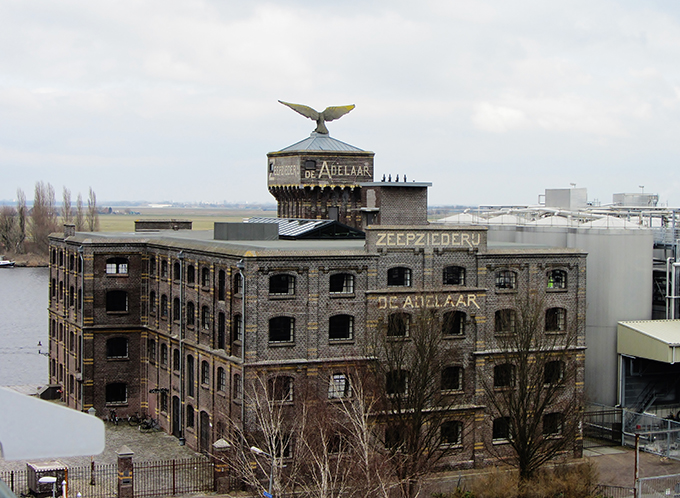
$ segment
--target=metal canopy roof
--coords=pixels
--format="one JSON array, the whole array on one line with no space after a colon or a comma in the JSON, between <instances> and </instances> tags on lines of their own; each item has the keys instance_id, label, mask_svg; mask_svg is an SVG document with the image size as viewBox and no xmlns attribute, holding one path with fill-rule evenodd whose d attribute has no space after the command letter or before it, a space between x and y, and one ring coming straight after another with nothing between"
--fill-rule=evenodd
<instances>
[{"instance_id":1,"label":"metal canopy roof","mask_svg":"<svg viewBox=\"0 0 680 498\"><path fill-rule=\"evenodd\" d=\"M618 354L647 359L673 364L680 359L680 320L642 320L638 321L624 321L618 322L617 333L617 350Z\"/></svg>"},{"instance_id":2,"label":"metal canopy roof","mask_svg":"<svg viewBox=\"0 0 680 498\"><path fill-rule=\"evenodd\" d=\"M346 143L333 138L326 134L320 134L316 132L312 132L308 138L280 150L279 152L310 151L333 151L356 152L365 152L365 151Z\"/></svg>"},{"instance_id":3,"label":"metal canopy roof","mask_svg":"<svg viewBox=\"0 0 680 498\"><path fill-rule=\"evenodd\" d=\"M288 239L365 239L365 234L361 231L353 228L333 220L298 219L292 218L276 218L254 217L247 220L246 223L278 223L279 238Z\"/></svg>"}]
</instances>

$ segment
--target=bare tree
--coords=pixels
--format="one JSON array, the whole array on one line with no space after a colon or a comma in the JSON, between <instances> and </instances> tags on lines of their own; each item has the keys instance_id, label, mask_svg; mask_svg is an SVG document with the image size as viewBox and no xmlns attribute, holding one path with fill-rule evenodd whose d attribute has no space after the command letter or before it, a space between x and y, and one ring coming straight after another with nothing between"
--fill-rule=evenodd
<instances>
[{"instance_id":1,"label":"bare tree","mask_svg":"<svg viewBox=\"0 0 680 498\"><path fill-rule=\"evenodd\" d=\"M583 404L582 387L578 387L579 365L578 355L583 353L583 346L578 342L581 318L573 317L571 325L566 322L566 310L559 308L546 308L543 300L535 298L516 301L516 307L507 317L508 323L500 327L505 332L496 336L496 348L490 361L494 373L482 377L482 383L494 422L495 437L507 439L512 455L497 454L518 468L521 481L526 482L535 477L536 473L545 463L566 451L573 450L580 433Z\"/></svg>"},{"instance_id":2,"label":"bare tree","mask_svg":"<svg viewBox=\"0 0 680 498\"><path fill-rule=\"evenodd\" d=\"M77 199L76 206L75 221L75 227L76 231L85 231L85 216L83 204L82 196L79 192Z\"/></svg>"},{"instance_id":3,"label":"bare tree","mask_svg":"<svg viewBox=\"0 0 680 498\"><path fill-rule=\"evenodd\" d=\"M53 187L48 183L46 184L40 181L35 186L33 206L31 212L31 236L37 252L42 253L47 253L49 244L48 241L48 235L57 230L57 216L55 194Z\"/></svg>"},{"instance_id":4,"label":"bare tree","mask_svg":"<svg viewBox=\"0 0 680 498\"><path fill-rule=\"evenodd\" d=\"M87 223L89 231L99 231L99 216L96 201L96 194L90 186L89 193L87 212Z\"/></svg>"},{"instance_id":5,"label":"bare tree","mask_svg":"<svg viewBox=\"0 0 680 498\"><path fill-rule=\"evenodd\" d=\"M422 477L431 472L452 450L462 436L463 424L457 421L448 429L446 423L451 420L456 408L454 399L442 383L447 373L447 364L458 354L451 342L443 340L443 331L447 324L433 309L421 308L412 314L396 313L379 320L374 339L369 338L371 353L376 359L374 363L378 378L384 379L382 384L377 384L379 396L382 402L382 422L386 425L382 443L388 452L390 464L398 481L401 496L410 497L418 494Z\"/></svg>"},{"instance_id":6,"label":"bare tree","mask_svg":"<svg viewBox=\"0 0 680 498\"><path fill-rule=\"evenodd\" d=\"M64 224L70 224L73 220L73 216L71 202L71 193L69 189L64 186L63 189L63 196L61 217Z\"/></svg>"},{"instance_id":7,"label":"bare tree","mask_svg":"<svg viewBox=\"0 0 680 498\"><path fill-rule=\"evenodd\" d=\"M0 210L0 242L6 251L15 251L18 238L18 223L16 210L11 206L4 205Z\"/></svg>"},{"instance_id":8,"label":"bare tree","mask_svg":"<svg viewBox=\"0 0 680 498\"><path fill-rule=\"evenodd\" d=\"M17 189L17 217L18 227L16 243L16 252L22 254L25 252L24 244L26 237L26 232L28 211L26 204L26 198L24 193L21 189Z\"/></svg>"}]
</instances>

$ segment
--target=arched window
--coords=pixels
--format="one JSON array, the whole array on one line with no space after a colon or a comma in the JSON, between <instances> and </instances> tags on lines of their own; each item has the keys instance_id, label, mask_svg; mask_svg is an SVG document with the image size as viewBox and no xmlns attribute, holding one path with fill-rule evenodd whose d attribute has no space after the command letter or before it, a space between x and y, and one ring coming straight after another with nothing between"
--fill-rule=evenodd
<instances>
[{"instance_id":1,"label":"arched window","mask_svg":"<svg viewBox=\"0 0 680 498\"><path fill-rule=\"evenodd\" d=\"M442 323L442 334L445 336L464 335L465 331L466 314L461 311L453 311L444 313Z\"/></svg>"},{"instance_id":2,"label":"arched window","mask_svg":"<svg viewBox=\"0 0 680 498\"><path fill-rule=\"evenodd\" d=\"M179 282L181 277L181 266L179 262L175 262L173 266L173 279L175 282Z\"/></svg>"},{"instance_id":3,"label":"arched window","mask_svg":"<svg viewBox=\"0 0 680 498\"><path fill-rule=\"evenodd\" d=\"M276 274L270 276L269 281L269 294L274 295L293 295L295 292L295 278L293 275L285 274Z\"/></svg>"},{"instance_id":4,"label":"arched window","mask_svg":"<svg viewBox=\"0 0 680 498\"><path fill-rule=\"evenodd\" d=\"M153 339L148 339L147 342L147 354L149 363L154 364L155 364L156 360L156 341Z\"/></svg>"},{"instance_id":5,"label":"arched window","mask_svg":"<svg viewBox=\"0 0 680 498\"><path fill-rule=\"evenodd\" d=\"M233 286L233 290L235 294L239 294L242 293L243 288L241 275L240 273L236 273L233 278L234 281Z\"/></svg>"},{"instance_id":6,"label":"arched window","mask_svg":"<svg viewBox=\"0 0 680 498\"><path fill-rule=\"evenodd\" d=\"M194 358L192 355L188 355L186 361L186 378L187 392L188 396L194 396L194 383L195 377L194 362Z\"/></svg>"},{"instance_id":7,"label":"arched window","mask_svg":"<svg viewBox=\"0 0 680 498\"><path fill-rule=\"evenodd\" d=\"M450 366L442 369L441 378L441 390L446 391L455 390L461 390L463 385L462 381L463 373L463 368L459 366Z\"/></svg>"},{"instance_id":8,"label":"arched window","mask_svg":"<svg viewBox=\"0 0 680 498\"><path fill-rule=\"evenodd\" d=\"M201 270L201 285L204 287L209 287L210 285L210 268L204 266Z\"/></svg>"},{"instance_id":9,"label":"arched window","mask_svg":"<svg viewBox=\"0 0 680 498\"><path fill-rule=\"evenodd\" d=\"M335 373L331 375L329 384L328 393L328 399L346 398L350 396L351 390L350 381L348 375L344 373Z\"/></svg>"},{"instance_id":10,"label":"arched window","mask_svg":"<svg viewBox=\"0 0 680 498\"><path fill-rule=\"evenodd\" d=\"M515 382L515 368L513 364L506 363L494 367L494 387L499 388L503 388L510 387L514 386Z\"/></svg>"},{"instance_id":11,"label":"arched window","mask_svg":"<svg viewBox=\"0 0 680 498\"><path fill-rule=\"evenodd\" d=\"M330 293L334 294L338 293L350 294L354 292L354 275L347 273L338 273L330 276Z\"/></svg>"},{"instance_id":12,"label":"arched window","mask_svg":"<svg viewBox=\"0 0 680 498\"><path fill-rule=\"evenodd\" d=\"M406 313L393 313L388 316L387 331L387 337L408 337L410 328L410 315Z\"/></svg>"},{"instance_id":13,"label":"arched window","mask_svg":"<svg viewBox=\"0 0 680 498\"><path fill-rule=\"evenodd\" d=\"M178 321L180 320L181 312L181 308L180 301L178 297L173 298L173 306L172 310L173 314L173 319L174 321Z\"/></svg>"},{"instance_id":14,"label":"arched window","mask_svg":"<svg viewBox=\"0 0 680 498\"><path fill-rule=\"evenodd\" d=\"M509 417L499 417L493 421L492 434L493 440L508 440L510 437L510 421Z\"/></svg>"},{"instance_id":15,"label":"arched window","mask_svg":"<svg viewBox=\"0 0 680 498\"><path fill-rule=\"evenodd\" d=\"M106 274L128 274L128 259L119 257L107 259L106 264Z\"/></svg>"},{"instance_id":16,"label":"arched window","mask_svg":"<svg viewBox=\"0 0 680 498\"><path fill-rule=\"evenodd\" d=\"M151 291L149 295L149 308L150 314L155 315L157 311L156 295L155 291Z\"/></svg>"},{"instance_id":17,"label":"arched window","mask_svg":"<svg viewBox=\"0 0 680 498\"><path fill-rule=\"evenodd\" d=\"M508 270L497 271L495 277L495 285L496 289L503 290L511 290L516 289L517 283L517 275L514 271Z\"/></svg>"},{"instance_id":18,"label":"arched window","mask_svg":"<svg viewBox=\"0 0 680 498\"><path fill-rule=\"evenodd\" d=\"M273 401L288 402L293 401L293 378L286 376L278 376L269 379L268 384L268 393L269 399Z\"/></svg>"},{"instance_id":19,"label":"arched window","mask_svg":"<svg viewBox=\"0 0 680 498\"><path fill-rule=\"evenodd\" d=\"M195 284L195 267L192 265L188 265L186 275L187 283L191 285Z\"/></svg>"},{"instance_id":20,"label":"arched window","mask_svg":"<svg viewBox=\"0 0 680 498\"><path fill-rule=\"evenodd\" d=\"M222 367L218 367L217 371L216 388L217 391L224 392L226 389L226 373L224 368Z\"/></svg>"},{"instance_id":21,"label":"arched window","mask_svg":"<svg viewBox=\"0 0 680 498\"><path fill-rule=\"evenodd\" d=\"M457 445L461 444L462 436L462 423L459 421L446 421L441 424L440 429L440 436L442 445Z\"/></svg>"},{"instance_id":22,"label":"arched window","mask_svg":"<svg viewBox=\"0 0 680 498\"><path fill-rule=\"evenodd\" d=\"M557 269L549 271L547 275L547 290L556 289L567 289L567 271Z\"/></svg>"},{"instance_id":23,"label":"arched window","mask_svg":"<svg viewBox=\"0 0 680 498\"><path fill-rule=\"evenodd\" d=\"M495 311L494 323L494 327L495 333L500 334L511 334L516 332L516 314L515 310L511 309L504 309Z\"/></svg>"},{"instance_id":24,"label":"arched window","mask_svg":"<svg viewBox=\"0 0 680 498\"><path fill-rule=\"evenodd\" d=\"M216 349L226 349L226 317L224 312L219 312L218 317L218 327L217 340Z\"/></svg>"},{"instance_id":25,"label":"arched window","mask_svg":"<svg viewBox=\"0 0 680 498\"><path fill-rule=\"evenodd\" d=\"M161 301L160 305L161 309L161 317L163 318L167 318L168 316L168 299L167 295L163 294L161 297Z\"/></svg>"},{"instance_id":26,"label":"arched window","mask_svg":"<svg viewBox=\"0 0 680 498\"><path fill-rule=\"evenodd\" d=\"M173 370L175 371L179 371L180 369L180 353L178 349L173 349Z\"/></svg>"},{"instance_id":27,"label":"arched window","mask_svg":"<svg viewBox=\"0 0 680 498\"><path fill-rule=\"evenodd\" d=\"M329 322L329 340L349 340L353 339L353 332L354 320L353 316L345 314L335 315L330 317Z\"/></svg>"},{"instance_id":28,"label":"arched window","mask_svg":"<svg viewBox=\"0 0 680 498\"><path fill-rule=\"evenodd\" d=\"M465 268L458 266L448 266L443 269L443 285L465 285Z\"/></svg>"},{"instance_id":29,"label":"arched window","mask_svg":"<svg viewBox=\"0 0 680 498\"><path fill-rule=\"evenodd\" d=\"M126 383L119 382L107 384L105 389L106 403L107 405L126 404L127 402L127 387Z\"/></svg>"},{"instance_id":30,"label":"arched window","mask_svg":"<svg viewBox=\"0 0 680 498\"><path fill-rule=\"evenodd\" d=\"M202 361L201 364L201 384L204 385L208 385L210 381L210 366L208 362L206 361Z\"/></svg>"},{"instance_id":31,"label":"arched window","mask_svg":"<svg viewBox=\"0 0 680 498\"><path fill-rule=\"evenodd\" d=\"M124 337L115 337L107 340L106 345L106 350L107 358L128 358L128 339Z\"/></svg>"},{"instance_id":32,"label":"arched window","mask_svg":"<svg viewBox=\"0 0 680 498\"><path fill-rule=\"evenodd\" d=\"M236 373L233 377L233 387L232 392L234 400L235 399L241 399L242 395L242 390L241 375Z\"/></svg>"},{"instance_id":33,"label":"arched window","mask_svg":"<svg viewBox=\"0 0 680 498\"><path fill-rule=\"evenodd\" d=\"M187 427L191 427L193 428L195 423L194 420L195 416L195 412L193 406L189 404L188 403L186 410L186 423Z\"/></svg>"},{"instance_id":34,"label":"arched window","mask_svg":"<svg viewBox=\"0 0 680 498\"><path fill-rule=\"evenodd\" d=\"M195 305L193 301L188 301L187 304L186 318L186 322L188 326L194 326L195 322Z\"/></svg>"},{"instance_id":35,"label":"arched window","mask_svg":"<svg viewBox=\"0 0 680 498\"><path fill-rule=\"evenodd\" d=\"M411 269L404 267L395 267L388 269L387 275L387 286L411 286Z\"/></svg>"},{"instance_id":36,"label":"arched window","mask_svg":"<svg viewBox=\"0 0 680 498\"><path fill-rule=\"evenodd\" d=\"M233 326L232 341L242 341L243 337L243 323L241 314L234 314L232 322Z\"/></svg>"},{"instance_id":37,"label":"arched window","mask_svg":"<svg viewBox=\"0 0 680 498\"><path fill-rule=\"evenodd\" d=\"M201 325L204 330L209 330L211 325L210 314L210 308L207 306L203 306L201 312Z\"/></svg>"},{"instance_id":38,"label":"arched window","mask_svg":"<svg viewBox=\"0 0 680 498\"><path fill-rule=\"evenodd\" d=\"M74 286L70 286L69 291L69 306L72 307L75 305L75 290Z\"/></svg>"},{"instance_id":39,"label":"arched window","mask_svg":"<svg viewBox=\"0 0 680 498\"><path fill-rule=\"evenodd\" d=\"M154 256L150 256L149 261L149 274L151 275L155 275L156 273L156 260Z\"/></svg>"},{"instance_id":40,"label":"arched window","mask_svg":"<svg viewBox=\"0 0 680 498\"><path fill-rule=\"evenodd\" d=\"M294 337L294 324L295 320L291 317L282 316L269 319L269 342L277 343L278 342L292 342Z\"/></svg>"},{"instance_id":41,"label":"arched window","mask_svg":"<svg viewBox=\"0 0 680 498\"><path fill-rule=\"evenodd\" d=\"M160 362L163 367L167 367L168 363L168 349L167 345L163 343L160 347Z\"/></svg>"},{"instance_id":42,"label":"arched window","mask_svg":"<svg viewBox=\"0 0 680 498\"><path fill-rule=\"evenodd\" d=\"M118 290L115 290L106 292L106 312L128 312L128 294L126 291Z\"/></svg>"},{"instance_id":43,"label":"arched window","mask_svg":"<svg viewBox=\"0 0 680 498\"><path fill-rule=\"evenodd\" d=\"M220 270L218 274L218 299L219 301L223 301L225 300L226 290L226 275L224 270Z\"/></svg>"},{"instance_id":44,"label":"arched window","mask_svg":"<svg viewBox=\"0 0 680 498\"><path fill-rule=\"evenodd\" d=\"M166 260L162 260L161 263L161 274L161 278L167 278L168 276L168 263Z\"/></svg>"},{"instance_id":45,"label":"arched window","mask_svg":"<svg viewBox=\"0 0 680 498\"><path fill-rule=\"evenodd\" d=\"M545 321L545 328L546 332L562 332L566 330L566 309L562 308L550 308L546 310Z\"/></svg>"}]
</instances>

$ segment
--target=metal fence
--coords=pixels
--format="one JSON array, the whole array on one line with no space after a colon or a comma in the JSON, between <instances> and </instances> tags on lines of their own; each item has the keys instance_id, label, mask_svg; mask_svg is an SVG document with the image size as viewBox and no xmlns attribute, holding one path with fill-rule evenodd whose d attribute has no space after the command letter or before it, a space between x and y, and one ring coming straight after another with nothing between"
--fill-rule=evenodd
<instances>
[{"instance_id":1,"label":"metal fence","mask_svg":"<svg viewBox=\"0 0 680 498\"><path fill-rule=\"evenodd\" d=\"M134 465L134 496L140 497L163 496L212 491L214 486L213 477L213 463L204 458L139 463Z\"/></svg>"},{"instance_id":2,"label":"metal fence","mask_svg":"<svg viewBox=\"0 0 680 498\"><path fill-rule=\"evenodd\" d=\"M660 476L644 478L640 478L637 483L638 497L652 498L659 497L667 498L668 497L680 498L680 474L673 475Z\"/></svg>"},{"instance_id":3,"label":"metal fence","mask_svg":"<svg viewBox=\"0 0 680 498\"><path fill-rule=\"evenodd\" d=\"M601 484L596 486L595 492L595 496L606 498L629 498L634 496L635 491L634 487L606 485Z\"/></svg>"},{"instance_id":4,"label":"metal fence","mask_svg":"<svg viewBox=\"0 0 680 498\"><path fill-rule=\"evenodd\" d=\"M198 457L192 459L134 463L134 497L153 497L214 491L213 463L205 458ZM117 498L118 468L117 464L95 464L91 466L79 467L68 467L68 496L74 498L80 493L83 498ZM0 477L17 496L30 494L27 470L0 472Z\"/></svg>"}]
</instances>

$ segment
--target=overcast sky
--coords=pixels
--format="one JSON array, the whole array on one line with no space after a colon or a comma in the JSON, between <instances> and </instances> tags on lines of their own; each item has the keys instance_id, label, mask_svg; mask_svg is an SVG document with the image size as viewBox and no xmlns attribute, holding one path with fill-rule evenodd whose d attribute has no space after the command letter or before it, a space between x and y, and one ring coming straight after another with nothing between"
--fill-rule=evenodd
<instances>
[{"instance_id":1,"label":"overcast sky","mask_svg":"<svg viewBox=\"0 0 680 498\"><path fill-rule=\"evenodd\" d=\"M31 198L36 180L52 183L60 200L63 185L86 198L90 185L100 200L274 202L266 187L266 155L308 137L315 124L278 103L277 99L306 104L319 110L331 105L356 104L356 110L327 126L332 137L375 153L375 176L407 174L409 179L432 182L429 204L534 204L545 188L588 187L588 199L609 203L614 192L658 192L662 202L680 206L680 3L676 0L491 1L411 0L178 1L0 0L0 199L14 199L19 187Z\"/></svg>"}]
</instances>

